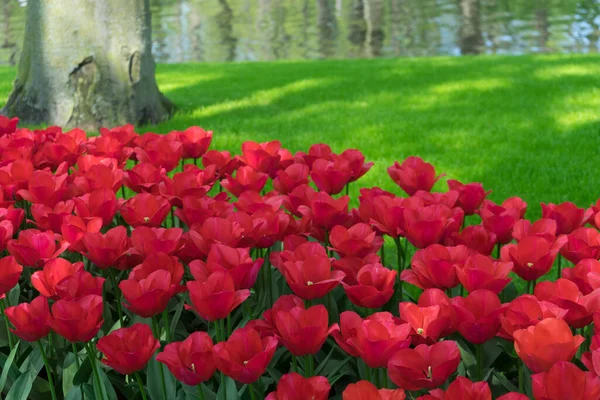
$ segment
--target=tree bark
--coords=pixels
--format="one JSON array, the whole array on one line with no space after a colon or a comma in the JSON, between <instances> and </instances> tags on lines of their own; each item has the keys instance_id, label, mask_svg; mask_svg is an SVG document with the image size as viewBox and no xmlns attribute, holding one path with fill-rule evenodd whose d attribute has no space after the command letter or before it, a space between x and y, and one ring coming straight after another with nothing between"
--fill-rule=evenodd
<instances>
[{"instance_id":1,"label":"tree bark","mask_svg":"<svg viewBox=\"0 0 600 400\"><path fill-rule=\"evenodd\" d=\"M45 123L70 128L75 126L89 130L131 123L137 124L156 123L169 118L175 107L159 92L155 79L155 66L151 51L151 20L149 0L29 0L28 5L25 38L17 75L12 92L2 113L11 116L18 116L23 122L36 124Z\"/></svg>"},{"instance_id":2,"label":"tree bark","mask_svg":"<svg viewBox=\"0 0 600 400\"><path fill-rule=\"evenodd\" d=\"M478 0L460 0L462 21L459 34L459 42L462 55L463 54L480 54L484 43L481 30L480 1Z\"/></svg>"}]
</instances>

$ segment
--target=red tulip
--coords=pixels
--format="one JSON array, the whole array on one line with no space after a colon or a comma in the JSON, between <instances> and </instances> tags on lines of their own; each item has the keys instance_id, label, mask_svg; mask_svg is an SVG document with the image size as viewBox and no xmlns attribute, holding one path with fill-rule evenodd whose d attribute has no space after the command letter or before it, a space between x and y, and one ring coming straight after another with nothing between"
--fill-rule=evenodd
<instances>
[{"instance_id":1,"label":"red tulip","mask_svg":"<svg viewBox=\"0 0 600 400\"><path fill-rule=\"evenodd\" d=\"M216 168L216 172L219 177L223 177L227 174L232 174L238 166L238 158L232 158L228 151L223 151L211 150L203 155L202 159L202 163L205 168L213 167Z\"/></svg>"},{"instance_id":2,"label":"red tulip","mask_svg":"<svg viewBox=\"0 0 600 400\"><path fill-rule=\"evenodd\" d=\"M372 368L386 367L389 360L398 350L409 347L410 343L409 335L412 327L408 324L401 323L399 319L386 312L380 312L373 314L364 320L356 313L349 311L345 311L340 314L340 325L335 324L331 333L338 345L345 351L351 355L362 358L367 365Z\"/></svg>"},{"instance_id":3,"label":"red tulip","mask_svg":"<svg viewBox=\"0 0 600 400\"><path fill-rule=\"evenodd\" d=\"M389 269L380 264L370 264L361 268L357 275L355 285L349 285L342 281L342 285L348 297L352 303L360 307L371 308L377 308L381 307L389 301L394 293L394 285L396 281L397 272Z\"/></svg>"},{"instance_id":4,"label":"red tulip","mask_svg":"<svg viewBox=\"0 0 600 400\"><path fill-rule=\"evenodd\" d=\"M18 239L13 239L7 242L7 249L10 254L15 257L18 263L24 266L39 268L48 260L57 257L65 251L69 244L64 242L59 246L56 245L54 234L52 231L41 232L35 229L27 229L19 232Z\"/></svg>"},{"instance_id":5,"label":"red tulip","mask_svg":"<svg viewBox=\"0 0 600 400\"><path fill-rule=\"evenodd\" d=\"M452 299L458 322L457 329L465 339L474 344L482 344L491 339L496 335L500 327L500 322L499 317L503 310L501 303L498 297L494 292L484 289L472 291L466 298L458 297Z\"/></svg>"},{"instance_id":6,"label":"red tulip","mask_svg":"<svg viewBox=\"0 0 600 400\"><path fill-rule=\"evenodd\" d=\"M124 305L134 313L144 318L150 318L164 311L166 308L171 297L176 293L178 286L172 283L171 273L165 270L158 270L149 274L147 278L139 280L130 279L124 280L119 283L119 287L124 297L129 303Z\"/></svg>"},{"instance_id":7,"label":"red tulip","mask_svg":"<svg viewBox=\"0 0 600 400\"><path fill-rule=\"evenodd\" d=\"M23 268L16 260L14 256L7 256L0 259L0 298L7 293L14 287L18 284Z\"/></svg>"},{"instance_id":8,"label":"red tulip","mask_svg":"<svg viewBox=\"0 0 600 400\"><path fill-rule=\"evenodd\" d=\"M349 199L346 195L335 199L328 194L323 192L319 192L314 195L308 206L301 205L298 210L303 216L303 217L311 221L316 226L327 231L331 231L334 226L339 225L343 225L348 219L348 207Z\"/></svg>"},{"instance_id":9,"label":"red tulip","mask_svg":"<svg viewBox=\"0 0 600 400\"><path fill-rule=\"evenodd\" d=\"M328 313L326 308L322 304L305 309L302 307L295 307L289 310L277 310L271 314L277 330L277 336L281 343L295 356L301 356L315 354L318 352L327 338L333 327L328 328Z\"/></svg>"},{"instance_id":10,"label":"red tulip","mask_svg":"<svg viewBox=\"0 0 600 400\"><path fill-rule=\"evenodd\" d=\"M578 208L573 202L566 202L556 205L551 203L547 204L541 203L542 213L542 218L548 218L556 221L557 227L557 235L568 234L572 232L576 229L586 224L592 216L592 210L586 210L583 208Z\"/></svg>"},{"instance_id":11,"label":"red tulip","mask_svg":"<svg viewBox=\"0 0 600 400\"><path fill-rule=\"evenodd\" d=\"M79 171L79 175L74 177L73 184L81 193L89 193L99 189L106 189L116 193L122 186L125 172L118 166L116 162L110 163L99 163L90 167L86 170L82 170L81 166L78 161Z\"/></svg>"},{"instance_id":12,"label":"red tulip","mask_svg":"<svg viewBox=\"0 0 600 400\"><path fill-rule=\"evenodd\" d=\"M258 143L250 141L247 141L242 144L242 156L240 157L240 161L258 172L264 173L274 177L279 168L279 164L281 157L279 153L282 144L278 141L274 141L262 143Z\"/></svg>"},{"instance_id":13,"label":"red tulip","mask_svg":"<svg viewBox=\"0 0 600 400\"><path fill-rule=\"evenodd\" d=\"M268 177L266 173L258 172L250 166L244 166L237 169L235 178L228 174L226 175L226 179L221 182L222 187L234 196L239 197L244 192L249 191L260 192L266 184Z\"/></svg>"},{"instance_id":14,"label":"red tulip","mask_svg":"<svg viewBox=\"0 0 600 400\"><path fill-rule=\"evenodd\" d=\"M279 269L284 276L289 286L296 295L306 300L316 299L324 296L342 281L345 275L342 271L331 271L331 261L327 255L324 248L318 243L313 242L301 245L295 250L293 259L285 262Z\"/></svg>"},{"instance_id":15,"label":"red tulip","mask_svg":"<svg viewBox=\"0 0 600 400\"><path fill-rule=\"evenodd\" d=\"M527 329L528 327L537 325L542 320L549 318L554 318L563 319L568 311L559 307L556 305L547 301L540 301L532 295L521 295L512 301L508 306L504 314L500 316L501 328L499 336L512 341L514 331L521 329Z\"/></svg>"},{"instance_id":16,"label":"red tulip","mask_svg":"<svg viewBox=\"0 0 600 400\"><path fill-rule=\"evenodd\" d=\"M383 244L383 239L375 233L368 224L362 223L358 223L347 229L340 225L334 227L331 231L329 238L332 248L335 251L342 257L358 257L363 258L372 253L377 253Z\"/></svg>"},{"instance_id":17,"label":"red tulip","mask_svg":"<svg viewBox=\"0 0 600 400\"><path fill-rule=\"evenodd\" d=\"M444 383L456 370L461 360L460 352L456 342L450 341L443 341L430 346L422 344L413 349L404 349L400 350L394 355L390 359L387 366L390 379L398 386L410 391L426 389L432 389Z\"/></svg>"},{"instance_id":18,"label":"red tulip","mask_svg":"<svg viewBox=\"0 0 600 400\"><path fill-rule=\"evenodd\" d=\"M474 182L472 183L464 184L456 180L448 180L447 183L450 190L458 191L458 206L461 207L466 215L472 215L476 213L487 196L492 191L485 191L481 183Z\"/></svg>"},{"instance_id":19,"label":"red tulip","mask_svg":"<svg viewBox=\"0 0 600 400\"><path fill-rule=\"evenodd\" d=\"M568 311L564 318L569 325L575 328L582 328L592 322L593 313L599 310L600 292L594 291L584 297L579 291L576 284L566 279L561 278L554 282L541 282L537 284L534 290L534 295L541 301L548 301Z\"/></svg>"},{"instance_id":20,"label":"red tulip","mask_svg":"<svg viewBox=\"0 0 600 400\"><path fill-rule=\"evenodd\" d=\"M297 308L305 309L304 301L295 295L283 295L276 300L271 309L267 309L263 314L263 320L252 320L245 326L251 326L260 333L261 337L278 335L277 329L274 317L274 315L280 312L290 312L292 309Z\"/></svg>"},{"instance_id":21,"label":"red tulip","mask_svg":"<svg viewBox=\"0 0 600 400\"><path fill-rule=\"evenodd\" d=\"M277 347L277 339L273 337L267 337L261 338L257 331L251 328L246 327L235 330L227 341L219 343L214 346L215 359L218 369L226 375L239 382L245 384L250 384L258 380L265 371L274 354Z\"/></svg>"},{"instance_id":22,"label":"red tulip","mask_svg":"<svg viewBox=\"0 0 600 400\"><path fill-rule=\"evenodd\" d=\"M336 259L332 261L332 269L344 272L346 275L342 281L349 285L357 285L357 276L362 267L372 264L381 264L381 259L377 254L371 253L364 258L354 257L344 257L340 259Z\"/></svg>"},{"instance_id":23,"label":"red tulip","mask_svg":"<svg viewBox=\"0 0 600 400\"><path fill-rule=\"evenodd\" d=\"M101 188L95 190L88 194L74 199L76 214L80 217L87 221L95 217L102 219L102 225L106 227L110 225L119 207L119 203L114 192L111 189Z\"/></svg>"},{"instance_id":24,"label":"red tulip","mask_svg":"<svg viewBox=\"0 0 600 400\"><path fill-rule=\"evenodd\" d=\"M213 375L216 369L213 350L213 343L210 337L206 332L197 331L190 334L183 342L173 342L166 345L163 351L157 355L156 360L166 365L174 376L181 382L190 386L195 386L210 379Z\"/></svg>"},{"instance_id":25,"label":"red tulip","mask_svg":"<svg viewBox=\"0 0 600 400\"><path fill-rule=\"evenodd\" d=\"M172 209L167 199L162 196L157 196L147 193L141 193L126 201L120 208L120 213L126 223L135 228L142 225L152 227L159 227Z\"/></svg>"},{"instance_id":26,"label":"red tulip","mask_svg":"<svg viewBox=\"0 0 600 400\"><path fill-rule=\"evenodd\" d=\"M168 178L167 174L164 168L160 168L153 164L148 162L140 162L131 169L126 171L124 177L124 185L137 193L141 193L145 192L154 194L158 194L160 185L164 183Z\"/></svg>"},{"instance_id":27,"label":"red tulip","mask_svg":"<svg viewBox=\"0 0 600 400\"><path fill-rule=\"evenodd\" d=\"M10 240L13 236L14 230L12 222L7 220L0 220L0 252L4 251L6 249L6 245L9 239Z\"/></svg>"},{"instance_id":28,"label":"red tulip","mask_svg":"<svg viewBox=\"0 0 600 400\"><path fill-rule=\"evenodd\" d=\"M144 226L139 226L131 232L131 241L134 248L137 252L146 258L151 255L157 253L163 253L171 255L181 247L180 243L180 239L183 233L183 230L179 228L171 228L167 229L161 228L151 228Z\"/></svg>"},{"instance_id":29,"label":"red tulip","mask_svg":"<svg viewBox=\"0 0 600 400\"><path fill-rule=\"evenodd\" d=\"M573 336L571 330L566 322L562 319L548 318L541 321L537 325L524 329L518 330L513 333L515 344L515 350L524 363L535 373L549 371L554 364L560 361L570 361L575 355L579 346L585 341L581 335Z\"/></svg>"},{"instance_id":30,"label":"red tulip","mask_svg":"<svg viewBox=\"0 0 600 400\"><path fill-rule=\"evenodd\" d=\"M579 262L572 268L566 268L562 270L562 277L575 283L580 291L585 295L600 287L600 261L593 259L584 259Z\"/></svg>"},{"instance_id":31,"label":"red tulip","mask_svg":"<svg viewBox=\"0 0 600 400\"><path fill-rule=\"evenodd\" d=\"M492 394L487 382L472 382L465 377L459 376L456 380L449 385L447 391L446 389L444 400L492 400Z\"/></svg>"},{"instance_id":32,"label":"red tulip","mask_svg":"<svg viewBox=\"0 0 600 400\"><path fill-rule=\"evenodd\" d=\"M16 131L19 119L18 117L9 118L5 116L0 116L0 136L8 135L13 133Z\"/></svg>"},{"instance_id":33,"label":"red tulip","mask_svg":"<svg viewBox=\"0 0 600 400\"><path fill-rule=\"evenodd\" d=\"M59 300L52 305L52 316L50 323L51 329L70 342L88 342L96 335L103 323L103 301L102 296L96 295L88 295L78 299L68 300Z\"/></svg>"},{"instance_id":34,"label":"red tulip","mask_svg":"<svg viewBox=\"0 0 600 400\"><path fill-rule=\"evenodd\" d=\"M109 230L105 234L99 233L86 233L82 240L88 252L84 254L94 265L102 269L105 269L116 265L119 258L123 256L130 247L129 237L127 235L127 228L123 226L119 226Z\"/></svg>"},{"instance_id":35,"label":"red tulip","mask_svg":"<svg viewBox=\"0 0 600 400\"><path fill-rule=\"evenodd\" d=\"M181 143L167 136L157 136L156 138L148 140L143 147L135 147L135 153L139 162L148 162L165 169L168 172L176 168L182 156L183 147Z\"/></svg>"},{"instance_id":36,"label":"red tulip","mask_svg":"<svg viewBox=\"0 0 600 400\"><path fill-rule=\"evenodd\" d=\"M563 240L558 240L554 244L539 236L529 236L522 239L519 243L506 245L501 250L501 259L506 262L513 262L513 272L523 279L530 281L538 279L550 271Z\"/></svg>"},{"instance_id":37,"label":"red tulip","mask_svg":"<svg viewBox=\"0 0 600 400\"><path fill-rule=\"evenodd\" d=\"M350 384L345 389L342 394L342 400L406 400L406 395L403 389L379 389L369 381L361 380L356 383Z\"/></svg>"},{"instance_id":38,"label":"red tulip","mask_svg":"<svg viewBox=\"0 0 600 400\"><path fill-rule=\"evenodd\" d=\"M83 237L88 233L96 233L100 232L103 223L101 218L91 218L86 223L81 217L71 215L64 218L61 228L61 233L65 241L69 243L69 247L66 249L72 252L85 253L85 247L83 241Z\"/></svg>"},{"instance_id":39,"label":"red tulip","mask_svg":"<svg viewBox=\"0 0 600 400\"><path fill-rule=\"evenodd\" d=\"M238 306L250 296L250 290L244 289L235 291L234 283L232 278L228 271L222 270L216 271L207 276L203 277L203 280L189 281L186 285L189 292L192 306L186 306L195 310L200 316L208 321L216 321L227 317L231 311Z\"/></svg>"},{"instance_id":40,"label":"red tulip","mask_svg":"<svg viewBox=\"0 0 600 400\"><path fill-rule=\"evenodd\" d=\"M183 207L183 200L185 197L192 196L195 198L201 198L210 190L216 178L214 166L206 170L202 170L191 164L186 164L184 171L174 175L173 179L165 178L159 185L159 193L168 198L172 205L178 207Z\"/></svg>"},{"instance_id":41,"label":"red tulip","mask_svg":"<svg viewBox=\"0 0 600 400\"><path fill-rule=\"evenodd\" d=\"M183 266L177 257L172 256L162 253L155 253L151 257L147 257L142 264L140 264L134 268L129 275L128 279L139 281L146 279L154 272L162 270L170 272L170 284L178 286L177 292L184 289L183 287L179 287L184 274L184 270Z\"/></svg>"},{"instance_id":42,"label":"red tulip","mask_svg":"<svg viewBox=\"0 0 600 400\"><path fill-rule=\"evenodd\" d=\"M219 217L223 218L234 212L234 208L233 204L229 203L229 198L227 193L223 192L212 198L207 196L199 198L192 196L187 196L182 199L182 209L175 209L175 215L188 226L201 226L208 218L215 217Z\"/></svg>"},{"instance_id":43,"label":"red tulip","mask_svg":"<svg viewBox=\"0 0 600 400\"><path fill-rule=\"evenodd\" d=\"M30 342L35 342L47 336L50 331L49 320L50 322L50 312L47 298L42 296L38 296L29 303L21 303L16 306L9 307L5 310L5 314L9 321L16 329L10 329L15 335L24 340Z\"/></svg>"},{"instance_id":44,"label":"red tulip","mask_svg":"<svg viewBox=\"0 0 600 400\"><path fill-rule=\"evenodd\" d=\"M560 249L560 253L568 260L575 264L584 259L589 258L596 259L600 258L600 234L596 229L583 227L575 229L571 234L566 235L567 241Z\"/></svg>"},{"instance_id":45,"label":"red tulip","mask_svg":"<svg viewBox=\"0 0 600 400\"><path fill-rule=\"evenodd\" d=\"M439 205L451 208L455 207L458 197L458 191L450 191L442 193L434 193L418 190L412 197L416 198L420 198L424 201L424 206ZM464 214L464 211L461 213Z\"/></svg>"},{"instance_id":46,"label":"red tulip","mask_svg":"<svg viewBox=\"0 0 600 400\"><path fill-rule=\"evenodd\" d=\"M595 335L591 337L591 341L589 349L592 350L585 353L581 355L581 360L588 370L592 372L598 377L600 370L600 336L595 331Z\"/></svg>"},{"instance_id":47,"label":"red tulip","mask_svg":"<svg viewBox=\"0 0 600 400\"><path fill-rule=\"evenodd\" d=\"M317 159L312 165L310 175L313 181L319 190L331 194L339 194L351 180L351 172L348 163L341 159L336 160L336 162L323 159Z\"/></svg>"},{"instance_id":48,"label":"red tulip","mask_svg":"<svg viewBox=\"0 0 600 400\"><path fill-rule=\"evenodd\" d=\"M22 198L32 203L36 203L43 204L49 207L53 208L58 202L70 199L74 193L67 187L66 182L68 176L66 173L59 175L55 175L50 172L43 170L36 170L28 181L27 189L22 189L17 192L18 197Z\"/></svg>"},{"instance_id":49,"label":"red tulip","mask_svg":"<svg viewBox=\"0 0 600 400\"><path fill-rule=\"evenodd\" d=\"M318 376L306 378L295 372L292 372L281 377L278 382L276 391L270 393L265 400L303 400L307 399L318 400L327 400L331 387L326 377Z\"/></svg>"},{"instance_id":50,"label":"red tulip","mask_svg":"<svg viewBox=\"0 0 600 400\"><path fill-rule=\"evenodd\" d=\"M588 400L600 398L600 378L589 372L582 371L575 365L569 362L561 361L556 363L547 371L532 375L532 387L535 400Z\"/></svg>"},{"instance_id":51,"label":"red tulip","mask_svg":"<svg viewBox=\"0 0 600 400\"><path fill-rule=\"evenodd\" d=\"M401 274L401 279L407 282L423 289L436 287L443 289L452 288L458 285L459 283L456 273L457 266L461 266L468 258L470 251L466 246L446 247L436 244L423 249L417 250L414 255L411 262L411 269L404 270Z\"/></svg>"},{"instance_id":52,"label":"red tulip","mask_svg":"<svg viewBox=\"0 0 600 400\"><path fill-rule=\"evenodd\" d=\"M21 225L24 218L25 214L24 210L19 208L15 208L12 206L5 208L0 208L0 221L8 221L12 224L13 232L18 229ZM12 233L10 237L6 236L5 241L11 238ZM7 230L6 234L7 236L9 232Z\"/></svg>"},{"instance_id":53,"label":"red tulip","mask_svg":"<svg viewBox=\"0 0 600 400\"><path fill-rule=\"evenodd\" d=\"M529 400L529 398L527 395L515 392L512 392L505 394L497 398L497 400Z\"/></svg>"},{"instance_id":54,"label":"red tulip","mask_svg":"<svg viewBox=\"0 0 600 400\"><path fill-rule=\"evenodd\" d=\"M104 355L102 359L102 363L112 368L121 374L126 375L142 370L146 365L156 350L160 347L160 343L153 335L151 329L148 325L140 323L135 323L132 326L118 329L99 339L96 346Z\"/></svg>"},{"instance_id":55,"label":"red tulip","mask_svg":"<svg viewBox=\"0 0 600 400\"><path fill-rule=\"evenodd\" d=\"M65 259L59 258L49 260L45 263L43 269L34 273L31 277L31 282L34 288L43 296L53 300L60 299L56 291L56 287L62 280L66 279L83 269L84 266L82 262L72 263Z\"/></svg>"},{"instance_id":56,"label":"red tulip","mask_svg":"<svg viewBox=\"0 0 600 400\"><path fill-rule=\"evenodd\" d=\"M437 244L441 242L445 235L449 235L453 232L457 232L460 228L464 216L459 208L451 209L445 206L433 205L415 209L407 208L403 209L404 227L407 239L416 247L421 249L433 244Z\"/></svg>"},{"instance_id":57,"label":"red tulip","mask_svg":"<svg viewBox=\"0 0 600 400\"><path fill-rule=\"evenodd\" d=\"M441 337L444 337L456 332L457 318L452 302L448 297L444 291L436 288L430 288L424 290L420 296L417 303L419 307L423 307L440 306L440 317L447 317L450 322L441 333Z\"/></svg>"},{"instance_id":58,"label":"red tulip","mask_svg":"<svg viewBox=\"0 0 600 400\"><path fill-rule=\"evenodd\" d=\"M73 274L59 281L54 288L57 296L61 299L68 300L77 299L89 295L102 295L103 286L105 279L101 277L95 277L90 273L82 269L81 269Z\"/></svg>"},{"instance_id":59,"label":"red tulip","mask_svg":"<svg viewBox=\"0 0 600 400\"><path fill-rule=\"evenodd\" d=\"M219 270L227 270L233 279L236 290L243 289L251 289L255 283L264 260L261 257L254 261L250 256L250 250L246 248L242 249L237 249L221 244L214 244L210 249L206 263L200 260L192 261L189 265L192 275L198 279L197 276L206 275Z\"/></svg>"},{"instance_id":60,"label":"red tulip","mask_svg":"<svg viewBox=\"0 0 600 400\"><path fill-rule=\"evenodd\" d=\"M430 191L433 186L444 174L436 176L434 167L430 164L425 162L419 157L412 156L407 158L400 164L396 161L393 166L389 167L387 171L392 180L402 188L409 196L414 194L418 190Z\"/></svg>"},{"instance_id":61,"label":"red tulip","mask_svg":"<svg viewBox=\"0 0 600 400\"><path fill-rule=\"evenodd\" d=\"M302 164L292 164L284 170L277 171L276 178L273 179L273 188L284 195L289 193L298 186L308 184L309 166Z\"/></svg>"},{"instance_id":62,"label":"red tulip","mask_svg":"<svg viewBox=\"0 0 600 400\"><path fill-rule=\"evenodd\" d=\"M71 199L64 202L58 202L53 208L40 204L32 204L30 210L36 226L39 229L45 231L50 230L55 233L59 233L62 225L65 218L71 215L74 207L74 203Z\"/></svg>"},{"instance_id":63,"label":"red tulip","mask_svg":"<svg viewBox=\"0 0 600 400\"><path fill-rule=\"evenodd\" d=\"M496 294L498 294L510 283L511 279L507 276L511 271L513 266L513 262L497 262L486 256L479 254L474 254L467 259L463 266L456 269L456 273L459 280L466 290L470 293L478 289L486 289L490 290Z\"/></svg>"},{"instance_id":64,"label":"red tulip","mask_svg":"<svg viewBox=\"0 0 600 400\"><path fill-rule=\"evenodd\" d=\"M449 246L464 245L473 250L487 256L491 255L496 243L496 235L493 233L488 231L481 225L471 225L464 228L462 231L453 233L448 237L445 238L444 245Z\"/></svg>"},{"instance_id":65,"label":"red tulip","mask_svg":"<svg viewBox=\"0 0 600 400\"><path fill-rule=\"evenodd\" d=\"M556 239L557 226L555 221L551 219L540 219L532 223L529 220L521 219L514 224L512 236L518 243L524 238L530 236L538 236L542 237L551 243L554 243Z\"/></svg>"},{"instance_id":66,"label":"red tulip","mask_svg":"<svg viewBox=\"0 0 600 400\"><path fill-rule=\"evenodd\" d=\"M517 221L521 219L520 209L514 208L509 208L498 205L486 199L479 211L479 214L482 219L483 225L485 229L495 234L498 243L503 244L509 243L512 239L512 233L513 227Z\"/></svg>"},{"instance_id":67,"label":"red tulip","mask_svg":"<svg viewBox=\"0 0 600 400\"><path fill-rule=\"evenodd\" d=\"M34 168L30 159L17 159L1 167L0 168L0 184L1 188L4 193L5 198L12 199L19 190L27 188L28 182L34 172Z\"/></svg>"},{"instance_id":68,"label":"red tulip","mask_svg":"<svg viewBox=\"0 0 600 400\"><path fill-rule=\"evenodd\" d=\"M438 341L439 338L442 337L449 325L451 326L453 322L451 316L442 314L442 307L439 305L435 305L423 307L410 302L404 302L399 305L400 318L408 323L412 329L412 343L417 345L422 344L432 344Z\"/></svg>"},{"instance_id":69,"label":"red tulip","mask_svg":"<svg viewBox=\"0 0 600 400\"><path fill-rule=\"evenodd\" d=\"M177 132L179 140L181 141L183 148L183 158L189 159L191 158L195 159L199 158L205 154L209 147L212 139L212 131L207 131L200 127L196 126L192 126L181 132Z\"/></svg>"}]
</instances>

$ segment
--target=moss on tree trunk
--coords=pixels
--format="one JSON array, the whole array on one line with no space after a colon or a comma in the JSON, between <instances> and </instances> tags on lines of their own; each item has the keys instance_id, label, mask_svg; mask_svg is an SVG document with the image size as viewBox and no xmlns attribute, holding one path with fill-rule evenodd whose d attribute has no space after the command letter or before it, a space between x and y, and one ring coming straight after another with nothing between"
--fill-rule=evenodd
<instances>
[{"instance_id":1,"label":"moss on tree trunk","mask_svg":"<svg viewBox=\"0 0 600 400\"><path fill-rule=\"evenodd\" d=\"M175 108L159 91L155 79L155 66L151 51L151 18L148 0L29 0L24 45L12 93L2 113L6 115L17 116L27 123L41 123L94 130L102 126L108 127L128 123L141 124L154 123L167 119Z\"/></svg>"}]
</instances>

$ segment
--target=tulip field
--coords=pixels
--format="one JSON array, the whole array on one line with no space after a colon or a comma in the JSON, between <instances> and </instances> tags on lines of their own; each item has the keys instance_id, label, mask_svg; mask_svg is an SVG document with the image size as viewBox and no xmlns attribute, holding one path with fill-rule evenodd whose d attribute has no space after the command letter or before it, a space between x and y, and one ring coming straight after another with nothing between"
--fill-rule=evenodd
<instances>
[{"instance_id":1,"label":"tulip field","mask_svg":"<svg viewBox=\"0 0 600 400\"><path fill-rule=\"evenodd\" d=\"M164 134L137 134L132 125L100 130L100 136L90 137L80 129L65 131L57 127L34 130L19 128L17 119L0 118L0 396L7 400L43 399L234 400L325 400L437 400L600 400L600 202L585 208L571 203L530 205L517 196L496 204L487 198L491 188L480 182L460 182L447 175L445 192L430 191L445 174L415 155L387 166L388 178L398 186L393 192L360 184L373 165L357 148L335 154L327 144L317 143L294 155L278 141L242 143L239 155L211 148L212 132L196 127ZM523 219L528 206L540 209L540 220ZM349 187L361 195L350 200Z\"/></svg>"}]
</instances>

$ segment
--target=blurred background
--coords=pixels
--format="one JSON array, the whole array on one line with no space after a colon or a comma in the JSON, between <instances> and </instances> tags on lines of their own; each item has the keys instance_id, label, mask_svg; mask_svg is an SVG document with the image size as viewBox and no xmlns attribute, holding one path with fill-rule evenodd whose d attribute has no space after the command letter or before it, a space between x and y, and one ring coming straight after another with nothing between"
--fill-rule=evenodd
<instances>
[{"instance_id":1,"label":"blurred background","mask_svg":"<svg viewBox=\"0 0 600 400\"><path fill-rule=\"evenodd\" d=\"M219 61L247 61L360 58L478 54L579 53L599 52L600 44L600 0L151 0L153 23L153 49L157 62L168 63ZM15 64L18 60L25 24L27 0L0 0L0 64Z\"/></svg>"}]
</instances>

